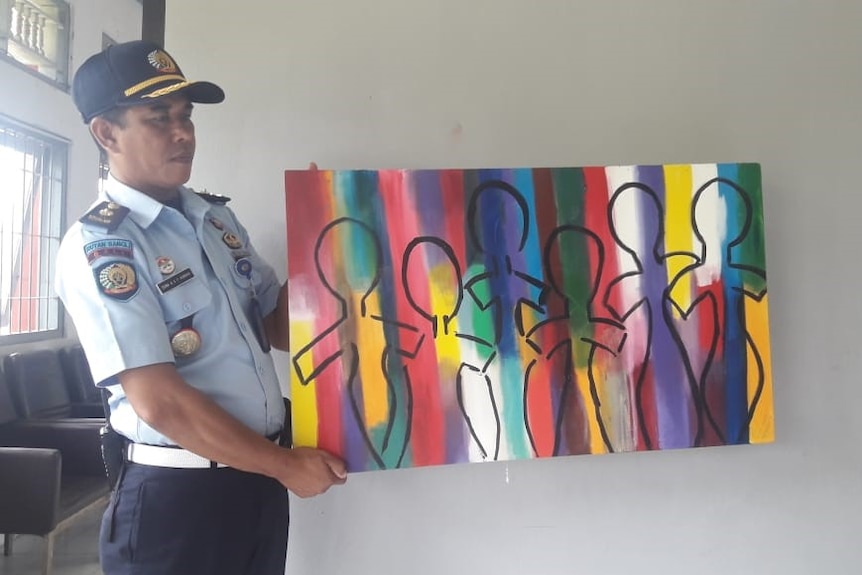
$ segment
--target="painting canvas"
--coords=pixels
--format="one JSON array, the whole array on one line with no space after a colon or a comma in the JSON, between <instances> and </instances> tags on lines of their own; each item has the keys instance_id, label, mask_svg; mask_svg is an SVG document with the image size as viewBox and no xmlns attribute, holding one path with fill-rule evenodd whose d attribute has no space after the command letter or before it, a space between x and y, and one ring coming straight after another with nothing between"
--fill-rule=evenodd
<instances>
[{"instance_id":1,"label":"painting canvas","mask_svg":"<svg viewBox=\"0 0 862 575\"><path fill-rule=\"evenodd\" d=\"M352 472L461 463L770 442L774 435L763 210L760 165L752 163L545 168L347 171L301 170L285 172L294 443L301 446L318 446L344 458Z\"/></svg>"}]
</instances>

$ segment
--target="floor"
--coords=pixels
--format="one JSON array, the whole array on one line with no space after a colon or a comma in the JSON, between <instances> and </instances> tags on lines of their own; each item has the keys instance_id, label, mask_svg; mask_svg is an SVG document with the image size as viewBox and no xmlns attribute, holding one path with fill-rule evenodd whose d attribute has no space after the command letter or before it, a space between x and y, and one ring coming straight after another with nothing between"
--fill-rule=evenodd
<instances>
[{"instance_id":1,"label":"floor","mask_svg":"<svg viewBox=\"0 0 862 575\"><path fill-rule=\"evenodd\" d=\"M58 535L55 541L52 575L102 575L98 559L98 533L103 509L94 509ZM12 556L6 557L0 551L0 575L41 575L44 541L41 537L19 535L14 539ZM0 546L2 546L2 536L0 536Z\"/></svg>"}]
</instances>

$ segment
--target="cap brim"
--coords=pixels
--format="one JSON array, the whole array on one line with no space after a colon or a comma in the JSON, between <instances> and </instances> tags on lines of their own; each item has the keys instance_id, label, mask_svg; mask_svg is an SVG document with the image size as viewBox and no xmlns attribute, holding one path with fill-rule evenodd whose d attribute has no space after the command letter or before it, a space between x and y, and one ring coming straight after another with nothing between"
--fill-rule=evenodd
<instances>
[{"instance_id":1,"label":"cap brim","mask_svg":"<svg viewBox=\"0 0 862 575\"><path fill-rule=\"evenodd\" d=\"M209 103L213 104L222 102L225 98L225 93L220 87L213 83L205 81L182 81L164 86L145 94L141 94L132 100L127 100L123 105L129 105L144 104L150 101L174 94L181 93L187 96L191 102L202 103Z\"/></svg>"}]
</instances>

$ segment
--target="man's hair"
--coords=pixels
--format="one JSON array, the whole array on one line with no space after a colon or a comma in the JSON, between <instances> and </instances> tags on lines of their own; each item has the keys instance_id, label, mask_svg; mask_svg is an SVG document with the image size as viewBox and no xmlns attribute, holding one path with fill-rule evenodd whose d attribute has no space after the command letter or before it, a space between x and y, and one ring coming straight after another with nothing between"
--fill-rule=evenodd
<instances>
[{"instance_id":1,"label":"man's hair","mask_svg":"<svg viewBox=\"0 0 862 575\"><path fill-rule=\"evenodd\" d=\"M114 107L98 115L97 117L102 119L113 125L123 128L126 126L126 108L122 107ZM106 155L107 152L91 132L91 136L101 152Z\"/></svg>"},{"instance_id":2,"label":"man's hair","mask_svg":"<svg viewBox=\"0 0 862 575\"><path fill-rule=\"evenodd\" d=\"M116 107L106 111L98 116L114 125L121 127L125 127L125 120L126 108L122 107Z\"/></svg>"}]
</instances>

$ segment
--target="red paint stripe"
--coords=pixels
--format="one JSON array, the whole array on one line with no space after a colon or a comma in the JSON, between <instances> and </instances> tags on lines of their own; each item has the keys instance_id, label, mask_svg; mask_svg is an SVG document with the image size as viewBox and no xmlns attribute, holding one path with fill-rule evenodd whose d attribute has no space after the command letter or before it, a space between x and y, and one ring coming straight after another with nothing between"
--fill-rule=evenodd
<instances>
[{"instance_id":1,"label":"red paint stripe","mask_svg":"<svg viewBox=\"0 0 862 575\"><path fill-rule=\"evenodd\" d=\"M462 275L465 274L466 258L465 212L463 170L446 170L440 172L440 180L439 178L442 205L445 207L446 217L445 225L446 235L445 239L450 245L458 259Z\"/></svg>"},{"instance_id":2,"label":"red paint stripe","mask_svg":"<svg viewBox=\"0 0 862 575\"><path fill-rule=\"evenodd\" d=\"M616 244L610 230L608 218L609 192L605 169L600 167L589 167L583 169L585 188L584 208L585 212L584 226L598 235L604 248L604 258L603 267L592 311L595 316L605 318L611 317L609 312L602 304L609 285L619 274L620 268L617 256ZM616 309L620 309L622 305L619 294L615 291L608 302ZM598 273L596 255L591 253L591 270L594 277Z\"/></svg>"},{"instance_id":3,"label":"red paint stripe","mask_svg":"<svg viewBox=\"0 0 862 575\"><path fill-rule=\"evenodd\" d=\"M722 332L726 310L726 301L724 296L723 281L718 279L705 286L695 287L695 298L710 292L715 299L715 313L719 323L715 326L713 311L707 299L699 304L696 313L696 321L698 321L698 348L695 352L703 351L703 361L698 363L695 375L700 379L705 379L704 395L703 400L719 429L726 439L727 430L725 423L726 399L723 369L725 358L724 338ZM704 428L703 444L708 446L723 444L709 421L704 419ZM716 347L709 372L703 375L705 357L712 344L716 332L718 332ZM692 272L691 277L693 284L695 277Z\"/></svg>"},{"instance_id":4,"label":"red paint stripe","mask_svg":"<svg viewBox=\"0 0 862 575\"><path fill-rule=\"evenodd\" d=\"M638 376L643 370L644 376L641 398L643 409L643 423L647 430L651 443L651 448L654 450L659 449L658 417L656 405L655 388L655 377L650 364L639 364L635 372ZM638 428L637 450L647 450L646 438L640 432L640 424Z\"/></svg>"},{"instance_id":5,"label":"red paint stripe","mask_svg":"<svg viewBox=\"0 0 862 575\"><path fill-rule=\"evenodd\" d=\"M547 361L540 357L529 373L525 399L527 406L527 421L537 457L551 457L553 453L555 439L554 414L554 407L551 400L550 384L553 376Z\"/></svg>"},{"instance_id":6,"label":"red paint stripe","mask_svg":"<svg viewBox=\"0 0 862 575\"><path fill-rule=\"evenodd\" d=\"M324 288L319 279L315 255L315 245L321 231L333 217L333 200L332 173L324 171L287 171L285 175L288 269L288 291L292 281L307 277L314 288L302 296L309 300L309 306L317 313L312 333L319 334L341 318L338 303ZM344 454L344 431L342 407L343 377L342 367L337 361L319 375L315 383L318 418L318 446L336 454ZM313 352L314 358L326 357L338 351L337 338L327 338ZM321 261L332 262L332 254L321 254ZM298 350L293 346L294 353Z\"/></svg>"},{"instance_id":7,"label":"red paint stripe","mask_svg":"<svg viewBox=\"0 0 862 575\"><path fill-rule=\"evenodd\" d=\"M553 368L563 364L556 362L550 362L545 358L557 342L568 337L567 323L563 321L557 321L544 325L535 335L534 340L544 352L535 356L536 364L530 374L529 387L525 398L530 429L537 455L541 457L552 456L556 435L556 413L560 409L561 387L553 384L565 378L566 374L556 373ZM558 224L556 217L557 213L551 169L542 168L533 170L533 179L535 203L535 215L539 237L546 241ZM556 291L551 291L547 308L547 318L560 318L566 313L563 298L558 295ZM551 266L559 273L562 268L558 249L553 255ZM541 245L541 257L543 257L545 245ZM549 274L548 270L544 270L545 278Z\"/></svg>"},{"instance_id":8,"label":"red paint stripe","mask_svg":"<svg viewBox=\"0 0 862 575\"><path fill-rule=\"evenodd\" d=\"M428 322L409 304L402 280L403 266L403 256L410 241L423 234L414 204L415 192L411 184L410 175L393 170L379 172L379 191L384 211L393 269L392 274L398 287L395 291L397 320L418 327L427 335L422 345L424 349L413 360L405 359L413 395L413 406L410 445L413 466L439 464L445 462L445 438L444 419L441 407L437 355L426 348L433 348L434 343ZM413 252L417 259L412 260L406 274L406 281L410 288L411 296L422 310L431 310L431 298L428 280L429 272L421 252Z\"/></svg>"}]
</instances>

